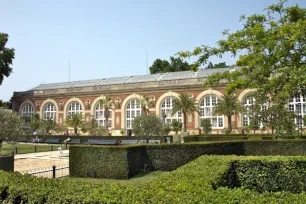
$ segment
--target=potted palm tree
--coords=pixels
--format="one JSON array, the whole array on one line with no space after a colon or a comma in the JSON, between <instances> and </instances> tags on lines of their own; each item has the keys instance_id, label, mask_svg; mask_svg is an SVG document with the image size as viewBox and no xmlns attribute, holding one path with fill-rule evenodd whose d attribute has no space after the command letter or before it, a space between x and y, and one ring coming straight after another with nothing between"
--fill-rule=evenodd
<instances>
[{"instance_id":1,"label":"potted palm tree","mask_svg":"<svg viewBox=\"0 0 306 204\"><path fill-rule=\"evenodd\" d=\"M114 110L115 104L112 100L112 98L108 96L107 96L103 99L102 99L99 101L101 109L104 109L104 114L105 122L104 126L106 129L108 133L109 128L108 121L109 123L110 111L113 110Z\"/></svg>"},{"instance_id":2,"label":"potted palm tree","mask_svg":"<svg viewBox=\"0 0 306 204\"><path fill-rule=\"evenodd\" d=\"M77 136L78 132L78 128L82 126L83 122L83 115L81 114L73 114L69 117L68 117L66 122L69 127L73 127L74 128L74 132Z\"/></svg>"},{"instance_id":3,"label":"potted palm tree","mask_svg":"<svg viewBox=\"0 0 306 204\"><path fill-rule=\"evenodd\" d=\"M153 107L154 107L154 102L149 96L145 95L141 96L141 97L139 102L142 110L141 114L143 115L147 115L145 116L149 115L150 111L148 110Z\"/></svg>"},{"instance_id":4,"label":"potted palm tree","mask_svg":"<svg viewBox=\"0 0 306 204\"><path fill-rule=\"evenodd\" d=\"M233 94L225 94L225 95L221 97L218 101L218 103L214 106L214 110L213 115L223 115L227 116L228 122L228 130L231 131L232 131L232 116L239 113L243 112L244 108L238 100L236 96Z\"/></svg>"},{"instance_id":5,"label":"potted palm tree","mask_svg":"<svg viewBox=\"0 0 306 204\"><path fill-rule=\"evenodd\" d=\"M191 97L187 94L180 94L179 97L174 99L173 102L173 107L171 113L173 115L179 111L181 111L183 114L183 122L184 126L183 129L185 133L187 130L187 114L191 114L194 115L194 112L199 112L198 105L196 101Z\"/></svg>"}]
</instances>

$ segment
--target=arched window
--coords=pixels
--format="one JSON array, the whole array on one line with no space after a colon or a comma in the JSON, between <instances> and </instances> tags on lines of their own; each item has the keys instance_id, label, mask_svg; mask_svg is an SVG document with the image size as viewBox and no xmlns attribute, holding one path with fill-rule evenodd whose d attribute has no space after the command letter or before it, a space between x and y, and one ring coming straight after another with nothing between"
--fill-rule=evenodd
<instances>
[{"instance_id":1,"label":"arched window","mask_svg":"<svg viewBox=\"0 0 306 204\"><path fill-rule=\"evenodd\" d=\"M97 103L96 107L95 108L95 119L98 126L105 126L105 120L104 113L104 109L101 109L101 107L100 103ZM112 111L110 110L109 114L108 123L108 127L112 127Z\"/></svg>"},{"instance_id":2,"label":"arched window","mask_svg":"<svg viewBox=\"0 0 306 204\"><path fill-rule=\"evenodd\" d=\"M127 103L126 110L126 128L128 129L132 129L132 122L134 119L136 117L140 115L141 115L141 108L139 99L132 99Z\"/></svg>"},{"instance_id":3,"label":"arched window","mask_svg":"<svg viewBox=\"0 0 306 204\"><path fill-rule=\"evenodd\" d=\"M288 110L291 112L295 112L296 116L295 121L296 125L301 126L305 126L303 119L306 114L306 93L303 94L303 95L292 97L290 97L288 106Z\"/></svg>"},{"instance_id":4,"label":"arched window","mask_svg":"<svg viewBox=\"0 0 306 204\"><path fill-rule=\"evenodd\" d=\"M33 105L29 103L25 103L22 108L21 115L23 117L27 117L31 118L33 117L35 113Z\"/></svg>"},{"instance_id":5,"label":"arched window","mask_svg":"<svg viewBox=\"0 0 306 204\"><path fill-rule=\"evenodd\" d=\"M243 105L245 108L245 110L243 114L243 127L245 126L249 126L251 122L250 112L251 112L252 105L256 104L255 103L255 98L251 96L247 97L246 96L243 100Z\"/></svg>"},{"instance_id":6,"label":"arched window","mask_svg":"<svg viewBox=\"0 0 306 204\"><path fill-rule=\"evenodd\" d=\"M179 111L173 115L172 116L171 111L173 107L173 103L174 97L168 97L164 99L161 104L161 115L165 121L166 123L170 124L174 120L181 122L182 122L182 116L181 111Z\"/></svg>"},{"instance_id":7,"label":"arched window","mask_svg":"<svg viewBox=\"0 0 306 204\"><path fill-rule=\"evenodd\" d=\"M81 114L82 112L82 107L80 103L76 101L71 102L68 106L68 110L67 115L69 117L74 114Z\"/></svg>"},{"instance_id":8,"label":"arched window","mask_svg":"<svg viewBox=\"0 0 306 204\"><path fill-rule=\"evenodd\" d=\"M204 97L203 97L201 101L200 102L200 118L201 120L207 118L211 119L211 123L213 128L223 128L224 126L224 118L223 114L222 116L216 115L218 116L213 116L214 107L217 103L218 101L218 97L215 95L208 95Z\"/></svg>"},{"instance_id":9,"label":"arched window","mask_svg":"<svg viewBox=\"0 0 306 204\"><path fill-rule=\"evenodd\" d=\"M50 119L55 121L56 119L56 106L52 103L47 103L43 108L43 119L46 120Z\"/></svg>"}]
</instances>

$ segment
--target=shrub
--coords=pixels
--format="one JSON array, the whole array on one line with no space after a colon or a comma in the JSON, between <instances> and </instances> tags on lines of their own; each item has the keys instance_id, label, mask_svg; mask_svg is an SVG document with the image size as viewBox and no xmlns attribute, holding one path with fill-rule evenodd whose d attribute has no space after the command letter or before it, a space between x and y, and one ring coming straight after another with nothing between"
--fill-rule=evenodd
<instances>
[{"instance_id":1,"label":"shrub","mask_svg":"<svg viewBox=\"0 0 306 204\"><path fill-rule=\"evenodd\" d=\"M182 125L184 125L180 122L176 120L173 120L171 126L172 124L172 129L176 134L177 136L178 131L181 131L182 129Z\"/></svg>"},{"instance_id":2,"label":"shrub","mask_svg":"<svg viewBox=\"0 0 306 204\"><path fill-rule=\"evenodd\" d=\"M143 136L147 138L150 136L159 136L163 135L163 131L164 131L163 127L163 123L161 119L154 115L140 115L142 116L137 116L134 120L132 124L133 130L133 134L134 132L135 136Z\"/></svg>"},{"instance_id":3,"label":"shrub","mask_svg":"<svg viewBox=\"0 0 306 204\"><path fill-rule=\"evenodd\" d=\"M0 112L0 151L1 149L3 140L5 139L6 140L9 142L16 142L18 138L18 137L22 135L24 126L24 122L21 118L17 113L13 113L1 109ZM0 153L1 155L1 151Z\"/></svg>"},{"instance_id":4,"label":"shrub","mask_svg":"<svg viewBox=\"0 0 306 204\"><path fill-rule=\"evenodd\" d=\"M202 126L205 134L206 134L210 133L212 129L211 120L207 118L206 119L202 119L201 122L201 128Z\"/></svg>"}]
</instances>

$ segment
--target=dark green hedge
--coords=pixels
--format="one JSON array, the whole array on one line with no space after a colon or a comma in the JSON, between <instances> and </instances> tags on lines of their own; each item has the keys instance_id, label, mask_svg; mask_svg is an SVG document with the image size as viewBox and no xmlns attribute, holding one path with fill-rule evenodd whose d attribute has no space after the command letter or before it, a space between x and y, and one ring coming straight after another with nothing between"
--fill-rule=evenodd
<instances>
[{"instance_id":1,"label":"dark green hedge","mask_svg":"<svg viewBox=\"0 0 306 204\"><path fill-rule=\"evenodd\" d=\"M81 203L85 204L90 203L175 203L257 203L306 203L306 193L296 194L288 192L270 192L266 191L262 193L242 188L237 188L219 187L215 185L222 181L233 161L246 160L251 160L255 158L251 157L225 156L201 156L201 157L167 174L163 175L149 183L139 186L98 183L93 183L86 181L77 181L68 179L49 179L37 178L29 176L23 176L17 173L9 173L0 171L0 202L7 203ZM292 160L305 162L305 158L288 158L285 162ZM284 157L273 157L274 161L281 161ZM266 159L263 157L256 159Z\"/></svg>"},{"instance_id":2,"label":"dark green hedge","mask_svg":"<svg viewBox=\"0 0 306 204\"><path fill-rule=\"evenodd\" d=\"M274 191L272 192L286 191L294 193L300 193L306 190L306 159L301 157L294 157L296 158L288 157L278 157L254 158L242 159L232 162L231 169L228 175L228 184L232 187L236 188L239 187L243 187L247 189L254 190L261 193L265 191Z\"/></svg>"},{"instance_id":3,"label":"dark green hedge","mask_svg":"<svg viewBox=\"0 0 306 204\"><path fill-rule=\"evenodd\" d=\"M286 155L290 156L299 155L305 155L306 151L306 141L298 140L292 141L270 141L224 142L202 143L169 144L155 145L145 145L123 146L114 147L106 146L84 146L78 145L70 147L70 175L76 177L91 177L93 176L103 178L128 178L140 171L145 169L169 171L173 170L193 160L202 155Z\"/></svg>"},{"instance_id":4,"label":"dark green hedge","mask_svg":"<svg viewBox=\"0 0 306 204\"><path fill-rule=\"evenodd\" d=\"M184 142L194 142L213 141L231 141L246 140L250 141L257 140L275 140L284 139L286 140L291 139L289 140L298 139L306 139L306 136L297 136L289 135L283 136L276 138L275 136L266 134L268 135L257 134L241 135L237 134L237 135L232 134L230 135L215 135L195 136L190 136L184 137Z\"/></svg>"},{"instance_id":5,"label":"dark green hedge","mask_svg":"<svg viewBox=\"0 0 306 204\"><path fill-rule=\"evenodd\" d=\"M5 156L1 156L0 154L0 170L1 170L7 171L14 172L14 155Z\"/></svg>"}]
</instances>

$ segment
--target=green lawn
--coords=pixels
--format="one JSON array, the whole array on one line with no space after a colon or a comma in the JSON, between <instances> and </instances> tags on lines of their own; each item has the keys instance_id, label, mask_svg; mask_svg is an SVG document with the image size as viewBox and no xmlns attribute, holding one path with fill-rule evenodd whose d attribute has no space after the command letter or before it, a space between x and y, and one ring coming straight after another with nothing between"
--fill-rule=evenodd
<instances>
[{"instance_id":1,"label":"green lawn","mask_svg":"<svg viewBox=\"0 0 306 204\"><path fill-rule=\"evenodd\" d=\"M126 180L107 179L106 179L82 178L71 178L73 177L65 178L61 178L64 179L73 180L77 181L81 181L82 183L87 182L93 184L105 183L108 184L115 184L117 183L125 185L143 185L143 184L151 182L154 179L162 175L169 173L170 172L162 171L153 171L151 172L141 172L137 174L131 178Z\"/></svg>"},{"instance_id":2,"label":"green lawn","mask_svg":"<svg viewBox=\"0 0 306 204\"><path fill-rule=\"evenodd\" d=\"M34 153L35 151L35 145L36 147L36 152L41 152L48 151L52 151L52 146L50 145L31 144L13 144L15 145L9 144L3 144L1 151L1 154L4 155L9 155L13 150L16 154L16 146L17 148L17 154L32 153ZM65 146L63 145L53 145L53 149L54 151L57 150L58 147L63 147L61 148L65 149Z\"/></svg>"}]
</instances>

